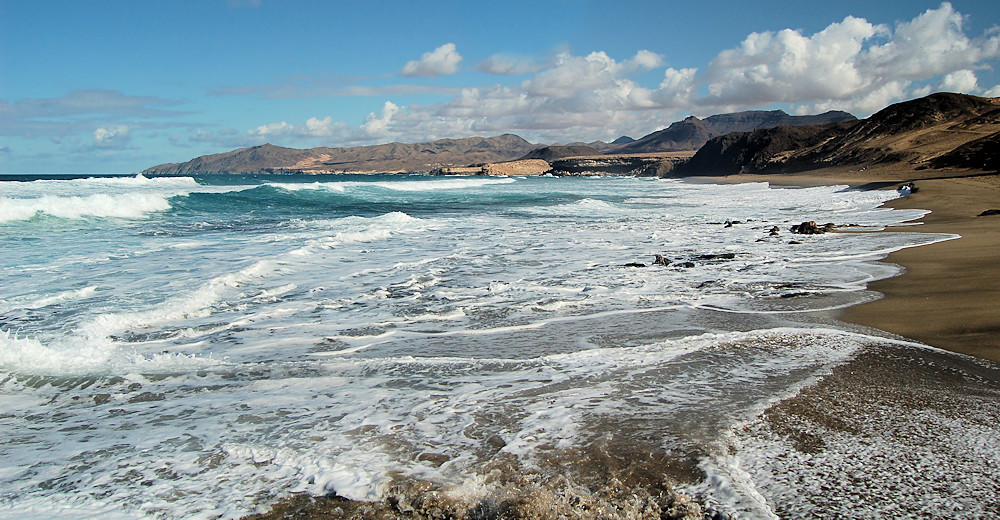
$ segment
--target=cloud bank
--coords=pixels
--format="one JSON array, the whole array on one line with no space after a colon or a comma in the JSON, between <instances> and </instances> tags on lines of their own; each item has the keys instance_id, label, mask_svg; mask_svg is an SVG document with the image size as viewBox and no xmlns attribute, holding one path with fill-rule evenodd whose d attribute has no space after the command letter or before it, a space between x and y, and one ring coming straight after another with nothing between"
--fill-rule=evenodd
<instances>
[{"instance_id":1,"label":"cloud bank","mask_svg":"<svg viewBox=\"0 0 1000 520\"><path fill-rule=\"evenodd\" d=\"M337 132L309 133L308 126L289 129L289 133L340 139L346 142L376 142L394 139L415 141L445 136L515 132L549 142L585 138L612 138L626 133L645 134L681 115L696 113L703 115L727 111L780 106L797 113L814 113L834 109L847 110L863 117L894 102L942 90L988 95L1000 95L1000 87L981 86L975 73L1000 56L1000 30L995 28L976 38L965 34L963 16L948 2L893 27L850 16L811 35L793 29L752 33L735 46L720 52L702 68L667 68L667 58L649 50L642 50L622 61L598 51L581 57L565 51L542 66L532 59L493 55L474 67L480 73L503 75L529 74L519 85L469 86L449 95L449 100L432 105L399 105L387 99L379 113L372 112L358 128L338 127ZM405 65L401 75L434 77L456 73L462 58L450 42ZM663 68L658 84L642 84L635 78Z\"/></svg>"}]
</instances>

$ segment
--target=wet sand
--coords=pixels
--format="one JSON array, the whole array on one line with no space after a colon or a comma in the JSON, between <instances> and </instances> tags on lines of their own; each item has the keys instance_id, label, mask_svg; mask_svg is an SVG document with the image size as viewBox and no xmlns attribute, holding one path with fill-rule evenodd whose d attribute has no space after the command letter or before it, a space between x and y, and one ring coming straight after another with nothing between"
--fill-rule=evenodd
<instances>
[{"instance_id":1,"label":"wet sand","mask_svg":"<svg viewBox=\"0 0 1000 520\"><path fill-rule=\"evenodd\" d=\"M909 196L891 201L886 206L903 209L926 209L931 211L918 226L901 226L888 229L894 232L926 232L956 234L962 238L920 247L910 248L891 254L885 261L901 265L907 270L903 275L869 284L869 289L882 294L882 299L846 309L840 317L846 321L883 330L939 348L1000 362L1000 215L978 217L980 213L989 209L1000 209L1000 174L958 172L887 170L867 170L862 172L833 169L792 175L743 175L720 178L726 182L768 182L778 185L810 186L841 183L855 186L894 187L913 180L919 190Z\"/></svg>"},{"instance_id":2,"label":"wet sand","mask_svg":"<svg viewBox=\"0 0 1000 520\"><path fill-rule=\"evenodd\" d=\"M961 235L959 239L903 250L890 255L887 261L905 266L904 275L870 284L870 289L884 294L882 299L846 310L842 319L895 333L937 347L1000 362L1000 215L976 216L987 209L1000 209L1000 175L993 176L917 181L918 191L910 196L889 202L890 207L928 209L933 212L922 219L923 225L892 230L950 233Z\"/></svg>"}]
</instances>

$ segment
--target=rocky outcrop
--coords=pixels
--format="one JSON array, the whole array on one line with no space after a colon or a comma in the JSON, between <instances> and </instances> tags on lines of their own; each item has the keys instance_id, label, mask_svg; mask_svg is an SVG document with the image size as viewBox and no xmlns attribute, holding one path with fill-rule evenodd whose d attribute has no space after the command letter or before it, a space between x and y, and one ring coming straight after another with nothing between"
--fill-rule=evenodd
<instances>
[{"instance_id":1,"label":"rocky outcrop","mask_svg":"<svg viewBox=\"0 0 1000 520\"><path fill-rule=\"evenodd\" d=\"M489 163L483 166L481 170L483 175L504 176L512 176L539 175L548 172L551 168L547 161L539 159L524 159L522 160L510 161L498 163Z\"/></svg>"},{"instance_id":2,"label":"rocky outcrop","mask_svg":"<svg viewBox=\"0 0 1000 520\"><path fill-rule=\"evenodd\" d=\"M808 221L800 224L791 226L790 231L793 233L807 235L822 234L831 231L837 227L834 223L827 223L820 227L815 221Z\"/></svg>"},{"instance_id":3,"label":"rocky outcrop","mask_svg":"<svg viewBox=\"0 0 1000 520\"><path fill-rule=\"evenodd\" d=\"M677 166L687 160L693 154L687 153L665 154L615 155L576 157L557 160L550 162L553 175L569 176L592 175L615 175L638 176L665 176Z\"/></svg>"}]
</instances>

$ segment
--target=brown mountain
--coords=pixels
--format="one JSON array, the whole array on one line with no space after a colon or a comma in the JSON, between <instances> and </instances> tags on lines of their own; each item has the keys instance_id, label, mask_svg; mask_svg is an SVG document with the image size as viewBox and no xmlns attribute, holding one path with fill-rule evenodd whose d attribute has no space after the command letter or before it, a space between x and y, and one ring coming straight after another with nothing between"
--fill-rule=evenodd
<instances>
[{"instance_id":1,"label":"brown mountain","mask_svg":"<svg viewBox=\"0 0 1000 520\"><path fill-rule=\"evenodd\" d=\"M478 163L500 162L518 158L537 147L512 133L499 136L486 138L445 139L424 143L391 143L382 145L336 148L293 149L266 144L219 154L201 156L186 162L159 165L145 170L143 174L166 175L184 175L214 173L270 173L427 172L437 168Z\"/></svg>"},{"instance_id":2,"label":"brown mountain","mask_svg":"<svg viewBox=\"0 0 1000 520\"><path fill-rule=\"evenodd\" d=\"M702 119L692 116L672 124L667 128L650 134L640 139L615 148L613 153L649 153L675 151L690 151L697 150L712 138L734 132L744 132L781 126L805 126L857 120L853 115L842 111L832 111L817 115L799 116L791 116L781 110L772 111L748 111L716 115Z\"/></svg>"},{"instance_id":3,"label":"brown mountain","mask_svg":"<svg viewBox=\"0 0 1000 520\"><path fill-rule=\"evenodd\" d=\"M943 168L996 169L998 160L997 144L1000 139L1000 98L985 98L961 94L939 93L925 97L892 105L863 120L793 128L784 126L747 132L737 132L711 139L685 164L674 171L679 174L718 175L737 173L785 173L832 167L898 165L911 169Z\"/></svg>"},{"instance_id":4,"label":"brown mountain","mask_svg":"<svg viewBox=\"0 0 1000 520\"><path fill-rule=\"evenodd\" d=\"M569 157L584 156L600 155L601 152L595 148L587 145L553 145L538 148L521 157L521 159L541 159L548 162Z\"/></svg>"}]
</instances>

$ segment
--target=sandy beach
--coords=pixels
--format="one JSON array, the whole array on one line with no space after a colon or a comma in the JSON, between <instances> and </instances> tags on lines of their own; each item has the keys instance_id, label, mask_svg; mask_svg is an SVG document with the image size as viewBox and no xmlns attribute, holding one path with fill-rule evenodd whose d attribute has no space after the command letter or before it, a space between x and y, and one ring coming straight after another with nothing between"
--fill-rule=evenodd
<instances>
[{"instance_id":1,"label":"sandy beach","mask_svg":"<svg viewBox=\"0 0 1000 520\"><path fill-rule=\"evenodd\" d=\"M885 261L904 266L904 275L874 282L868 288L883 295L879 300L845 309L840 318L846 321L887 331L939 348L1000 362L1000 215L977 216L987 209L1000 209L1000 174L931 171L869 170L859 172L843 169L832 169L791 175L736 175L714 180L728 182L768 182L775 185L804 186L839 184L892 188L913 180L918 188L916 192L886 204L894 208L931 210L917 225L892 227L889 232L922 232L956 234L962 238L904 250L891 254Z\"/></svg>"},{"instance_id":2,"label":"sandy beach","mask_svg":"<svg viewBox=\"0 0 1000 520\"><path fill-rule=\"evenodd\" d=\"M896 208L921 208L931 210L920 226L896 228L892 231L914 231L958 234L962 238L895 252L886 260L904 266L907 271L901 276L876 282L869 289L883 293L883 299L848 309L843 316L845 320L889 331L937 347L1000 362L1000 230L1000 216L976 216L985 210L1000 208L1000 175L916 181L918 191L910 196L892 201L890 205Z\"/></svg>"}]
</instances>

